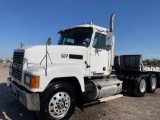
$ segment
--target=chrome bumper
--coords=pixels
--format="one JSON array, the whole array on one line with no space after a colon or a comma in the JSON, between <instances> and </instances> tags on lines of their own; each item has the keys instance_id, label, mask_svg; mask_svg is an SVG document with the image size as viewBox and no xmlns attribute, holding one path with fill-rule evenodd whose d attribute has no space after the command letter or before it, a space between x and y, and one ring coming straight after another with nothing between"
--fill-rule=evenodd
<instances>
[{"instance_id":1,"label":"chrome bumper","mask_svg":"<svg viewBox=\"0 0 160 120\"><path fill-rule=\"evenodd\" d=\"M10 89L10 91L12 94L13 95L27 108L30 110L39 111L40 111L40 102L39 93L30 93L26 91L24 90L26 89L22 89L16 85L11 80L11 78L7 78L7 85Z\"/></svg>"}]
</instances>

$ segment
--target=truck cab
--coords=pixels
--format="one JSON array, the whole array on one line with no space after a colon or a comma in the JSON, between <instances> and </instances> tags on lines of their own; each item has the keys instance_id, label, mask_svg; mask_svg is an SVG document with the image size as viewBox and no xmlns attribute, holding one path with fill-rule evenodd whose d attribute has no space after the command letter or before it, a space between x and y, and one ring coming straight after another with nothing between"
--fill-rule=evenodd
<instances>
[{"instance_id":1,"label":"truck cab","mask_svg":"<svg viewBox=\"0 0 160 120\"><path fill-rule=\"evenodd\" d=\"M7 80L7 82L12 94L26 107L30 110L40 111L40 116L45 119L68 119L72 114L74 110L76 105L83 103L84 99L91 100L89 101L97 100L101 98L117 94L122 91L122 82L112 74L112 67L114 64L114 37L113 24L114 14L112 14L110 22L110 29L108 29L89 23L84 24L60 30L58 33L60 34L60 38L57 45L49 45L50 38L44 46L27 46L29 47L22 46L14 51L13 58L13 62L10 66L10 71L9 69L10 76Z\"/></svg>"},{"instance_id":2,"label":"truck cab","mask_svg":"<svg viewBox=\"0 0 160 120\"><path fill-rule=\"evenodd\" d=\"M74 59L75 62L78 59L81 63L82 61L81 65L83 66L82 70L83 70L85 75L83 76L92 76L100 74L107 75L108 75L111 73L113 56L112 53L112 49L113 51L114 44L110 43L108 48L107 44L106 46L106 40L112 42L113 42L113 35L110 34L109 30L102 27L97 26L91 23L89 23L81 25L67 29L62 30L58 33L62 35L61 36L59 40L58 45L60 45L63 47L67 46L68 49L72 49L74 46L75 50L71 51L74 53L66 53L63 55L69 55L69 59ZM77 51L79 47L79 49L81 49L85 50L81 53L81 51Z\"/></svg>"}]
</instances>

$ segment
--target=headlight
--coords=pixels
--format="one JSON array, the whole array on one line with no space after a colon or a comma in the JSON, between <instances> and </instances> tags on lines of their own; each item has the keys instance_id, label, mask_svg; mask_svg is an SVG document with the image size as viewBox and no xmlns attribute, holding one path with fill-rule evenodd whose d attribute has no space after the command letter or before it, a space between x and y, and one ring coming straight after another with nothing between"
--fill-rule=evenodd
<instances>
[{"instance_id":1,"label":"headlight","mask_svg":"<svg viewBox=\"0 0 160 120\"><path fill-rule=\"evenodd\" d=\"M38 88L39 86L39 76L31 76L26 74L25 77L25 83L33 88Z\"/></svg>"},{"instance_id":2,"label":"headlight","mask_svg":"<svg viewBox=\"0 0 160 120\"><path fill-rule=\"evenodd\" d=\"M30 85L31 81L31 76L27 75L25 75L25 83L29 85Z\"/></svg>"}]
</instances>

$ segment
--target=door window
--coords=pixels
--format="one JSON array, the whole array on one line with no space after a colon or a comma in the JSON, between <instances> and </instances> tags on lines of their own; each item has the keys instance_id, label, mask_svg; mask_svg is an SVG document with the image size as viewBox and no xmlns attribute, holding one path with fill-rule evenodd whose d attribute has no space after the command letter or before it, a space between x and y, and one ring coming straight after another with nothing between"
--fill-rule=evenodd
<instances>
[{"instance_id":1,"label":"door window","mask_svg":"<svg viewBox=\"0 0 160 120\"><path fill-rule=\"evenodd\" d=\"M106 35L100 33L96 33L94 39L92 47L94 48L101 49L105 49Z\"/></svg>"}]
</instances>

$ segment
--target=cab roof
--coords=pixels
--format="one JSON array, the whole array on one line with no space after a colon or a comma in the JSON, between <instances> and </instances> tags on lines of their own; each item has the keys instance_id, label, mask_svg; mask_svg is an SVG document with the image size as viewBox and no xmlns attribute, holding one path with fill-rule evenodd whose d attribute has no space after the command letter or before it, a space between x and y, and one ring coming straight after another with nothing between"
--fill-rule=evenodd
<instances>
[{"instance_id":1,"label":"cab roof","mask_svg":"<svg viewBox=\"0 0 160 120\"><path fill-rule=\"evenodd\" d=\"M94 24L93 25L91 21L90 23L84 23L81 25L79 25L67 28L63 29L58 32L60 34L65 31L68 30L78 28L87 28L92 27L90 28L96 29L101 31L105 31L106 32L110 30L100 26L98 26Z\"/></svg>"}]
</instances>

